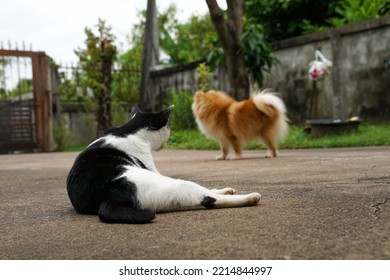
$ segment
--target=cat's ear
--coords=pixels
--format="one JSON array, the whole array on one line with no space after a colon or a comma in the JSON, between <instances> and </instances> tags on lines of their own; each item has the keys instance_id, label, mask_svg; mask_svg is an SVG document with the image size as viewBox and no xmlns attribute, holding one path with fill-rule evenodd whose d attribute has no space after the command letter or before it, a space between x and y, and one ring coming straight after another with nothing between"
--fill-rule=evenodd
<instances>
[{"instance_id":1,"label":"cat's ear","mask_svg":"<svg viewBox=\"0 0 390 280\"><path fill-rule=\"evenodd\" d=\"M137 114L141 114L143 113L139 107L137 106L133 106L131 112L131 118L132 118Z\"/></svg>"},{"instance_id":2,"label":"cat's ear","mask_svg":"<svg viewBox=\"0 0 390 280\"><path fill-rule=\"evenodd\" d=\"M167 109L166 109L161 112L161 113L164 117L166 120L166 122L168 122L170 115L174 107L174 105L169 106Z\"/></svg>"},{"instance_id":3,"label":"cat's ear","mask_svg":"<svg viewBox=\"0 0 390 280\"><path fill-rule=\"evenodd\" d=\"M149 114L150 118L148 119L148 123L149 129L153 130L157 130L162 128L163 127L168 125L170 114L173 109L174 106L173 105L164 110L154 114Z\"/></svg>"}]
</instances>

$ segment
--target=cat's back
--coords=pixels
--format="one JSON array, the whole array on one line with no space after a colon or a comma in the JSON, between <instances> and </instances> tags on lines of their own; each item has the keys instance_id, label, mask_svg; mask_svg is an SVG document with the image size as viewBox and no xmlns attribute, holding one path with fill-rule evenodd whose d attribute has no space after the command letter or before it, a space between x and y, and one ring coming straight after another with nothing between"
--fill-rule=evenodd
<instances>
[{"instance_id":1,"label":"cat's back","mask_svg":"<svg viewBox=\"0 0 390 280\"><path fill-rule=\"evenodd\" d=\"M121 166L129 162L130 157L123 152L113 147L105 146L106 147L92 148L88 148L79 154L75 161L70 173L76 173L86 175L88 175L84 173L91 173L91 175L101 176L108 175L114 173L122 168Z\"/></svg>"},{"instance_id":2,"label":"cat's back","mask_svg":"<svg viewBox=\"0 0 390 280\"><path fill-rule=\"evenodd\" d=\"M113 181L120 177L125 170L126 166L135 166L144 168L143 164L137 159L128 155L124 152L112 146L104 144L104 139L94 142L82 152L77 157L71 169L67 178L67 190L71 201L76 210L81 213L88 214L96 214L100 203L105 197Z\"/></svg>"}]
</instances>

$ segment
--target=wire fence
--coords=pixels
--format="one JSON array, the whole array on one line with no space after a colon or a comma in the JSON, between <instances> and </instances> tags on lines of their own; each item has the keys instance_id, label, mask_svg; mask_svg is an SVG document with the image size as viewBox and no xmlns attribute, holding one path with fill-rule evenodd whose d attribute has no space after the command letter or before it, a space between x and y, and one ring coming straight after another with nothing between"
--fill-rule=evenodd
<instances>
[{"instance_id":1,"label":"wire fence","mask_svg":"<svg viewBox=\"0 0 390 280\"><path fill-rule=\"evenodd\" d=\"M91 99L94 97L94 92L88 85L86 71L81 66L72 64L65 63L58 66L58 72L60 79L60 86L61 102L75 102ZM112 98L119 102L132 103L138 100L140 87L141 75L140 67L136 65L124 65L119 63L115 63L112 70L112 82L111 86L112 90Z\"/></svg>"},{"instance_id":2,"label":"wire fence","mask_svg":"<svg viewBox=\"0 0 390 280\"><path fill-rule=\"evenodd\" d=\"M23 56L14 56L6 55L0 52L0 100L14 100L31 99L33 90L32 81L33 76L32 69L32 61L31 57ZM19 50L25 52L27 51L24 43L22 43L21 48L16 44L12 45L9 41L8 44L4 44L4 42L0 42L0 50L12 50L17 51Z\"/></svg>"}]
</instances>

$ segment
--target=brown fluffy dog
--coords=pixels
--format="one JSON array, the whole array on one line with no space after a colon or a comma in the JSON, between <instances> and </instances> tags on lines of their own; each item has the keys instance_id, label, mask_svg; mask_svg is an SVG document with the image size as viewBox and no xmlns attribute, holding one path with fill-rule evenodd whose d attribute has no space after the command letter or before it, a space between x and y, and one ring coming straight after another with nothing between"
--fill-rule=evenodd
<instances>
[{"instance_id":1,"label":"brown fluffy dog","mask_svg":"<svg viewBox=\"0 0 390 280\"><path fill-rule=\"evenodd\" d=\"M281 139L286 135L288 128L285 105L281 99L274 93L264 90L243 101L238 102L225 94L217 91L199 92L195 92L192 108L196 121L201 132L210 138L216 140L220 143L222 154L216 159L226 159L229 152L231 146L235 153L234 159L239 159L244 145L254 138L260 139L268 148L267 157L275 157L277 154L277 141Z\"/></svg>"}]
</instances>

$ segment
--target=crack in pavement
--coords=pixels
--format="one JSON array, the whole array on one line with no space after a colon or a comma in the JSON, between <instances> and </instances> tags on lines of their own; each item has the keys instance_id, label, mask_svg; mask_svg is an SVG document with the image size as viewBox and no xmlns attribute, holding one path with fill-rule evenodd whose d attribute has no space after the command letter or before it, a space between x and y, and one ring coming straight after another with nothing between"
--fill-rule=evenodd
<instances>
[{"instance_id":1,"label":"crack in pavement","mask_svg":"<svg viewBox=\"0 0 390 280\"><path fill-rule=\"evenodd\" d=\"M376 220L379 218L379 215L382 210L383 210L382 207L385 204L389 201L389 198L387 197L386 196L383 202L381 202L371 205L371 207L375 208L374 212L374 216Z\"/></svg>"}]
</instances>

